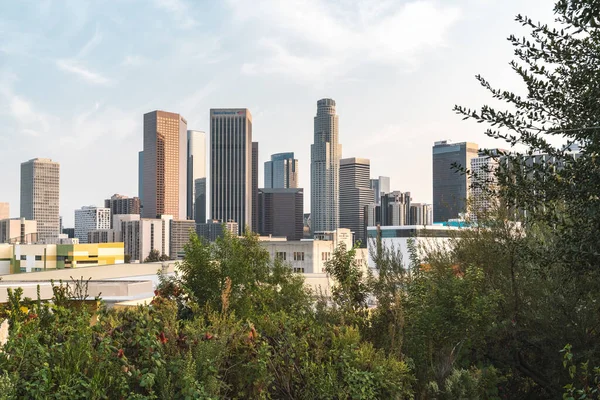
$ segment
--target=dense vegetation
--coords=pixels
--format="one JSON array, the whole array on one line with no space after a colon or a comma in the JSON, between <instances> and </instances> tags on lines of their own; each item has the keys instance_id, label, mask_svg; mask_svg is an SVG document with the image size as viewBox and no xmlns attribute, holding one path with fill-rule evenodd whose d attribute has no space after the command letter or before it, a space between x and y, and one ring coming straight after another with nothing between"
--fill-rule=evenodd
<instances>
[{"instance_id":1,"label":"dense vegetation","mask_svg":"<svg viewBox=\"0 0 600 400\"><path fill-rule=\"evenodd\" d=\"M151 398L406 399L466 399L599 398L600 367L600 159L600 2L589 0L559 0L555 6L557 29L518 16L516 20L530 30L530 38L509 37L518 60L511 64L526 86L523 96L495 88L482 77L477 77L495 100L507 103L506 111L484 105L478 112L457 106L457 113L492 126L485 134L526 148L529 155L540 151L555 158L541 165L529 165L522 154L501 154L498 183L489 194L501 200L496 208L478 216L478 224L444 247L428 247L425 259L418 259L416 248L406 270L397 251L374 244L375 275L365 272L354 258L354 250L340 246L326 266L335 283L328 299L306 290L302 277L278 260L273 261L252 234L239 238L228 235L211 245L194 236L187 247L178 277L163 277L152 305L123 311L97 309L74 299L66 286L57 285L52 303L21 299L17 290L1 313L10 321L10 338L0 353L0 398L88 398L92 399ZM574 159L561 145L579 143L581 155Z\"/></svg>"}]
</instances>

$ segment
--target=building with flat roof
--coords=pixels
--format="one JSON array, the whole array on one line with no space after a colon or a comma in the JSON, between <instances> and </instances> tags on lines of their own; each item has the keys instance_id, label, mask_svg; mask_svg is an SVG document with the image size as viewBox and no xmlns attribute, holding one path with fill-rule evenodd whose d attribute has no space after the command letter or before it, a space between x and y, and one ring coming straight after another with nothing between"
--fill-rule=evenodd
<instances>
[{"instance_id":1,"label":"building with flat roof","mask_svg":"<svg viewBox=\"0 0 600 400\"><path fill-rule=\"evenodd\" d=\"M60 219L59 215L60 193L60 170L59 163L55 162L50 159L40 158L36 158L21 164L21 176L20 217L29 220L33 220L37 222L37 240L42 243L47 243L55 241L60 232Z\"/></svg>"},{"instance_id":2,"label":"building with flat roof","mask_svg":"<svg viewBox=\"0 0 600 400\"><path fill-rule=\"evenodd\" d=\"M184 250L185 245L189 243L191 234L196 232L196 224L194 220L175 220L171 221L170 232L170 258L174 260L183 258Z\"/></svg>"},{"instance_id":3,"label":"building with flat roof","mask_svg":"<svg viewBox=\"0 0 600 400\"><path fill-rule=\"evenodd\" d=\"M118 194L114 194L111 198L104 201L104 208L110 208L111 220L115 214L140 214L141 210L141 201L139 197L130 197Z\"/></svg>"},{"instance_id":4,"label":"building with flat roof","mask_svg":"<svg viewBox=\"0 0 600 400\"><path fill-rule=\"evenodd\" d=\"M90 206L85 206L80 209L75 211L75 237L79 239L79 243L84 244L88 242L88 232L94 230L102 230L111 228L111 209L102 207Z\"/></svg>"},{"instance_id":5,"label":"building with flat roof","mask_svg":"<svg viewBox=\"0 0 600 400\"><path fill-rule=\"evenodd\" d=\"M410 203L410 214L409 225L433 225L433 209L431 204L419 203Z\"/></svg>"},{"instance_id":6,"label":"building with flat roof","mask_svg":"<svg viewBox=\"0 0 600 400\"><path fill-rule=\"evenodd\" d=\"M374 202L374 191L370 186L370 160L362 158L347 158L340 160L339 179L339 223L341 228L347 228L355 233L355 240L360 242L362 247L366 247L365 234L365 218L364 209L366 205Z\"/></svg>"},{"instance_id":7,"label":"building with flat roof","mask_svg":"<svg viewBox=\"0 0 600 400\"><path fill-rule=\"evenodd\" d=\"M303 189L299 188L265 188L259 190L258 200L259 210L259 227L258 232L262 235L282 236L290 240L299 240L303 238Z\"/></svg>"},{"instance_id":8,"label":"building with flat roof","mask_svg":"<svg viewBox=\"0 0 600 400\"><path fill-rule=\"evenodd\" d=\"M466 142L458 143L453 143L449 141L437 141L432 148L433 176L433 208L434 222L443 222L455 218L467 211L467 202L469 197L470 179L469 174L465 174L455 168L457 167L468 169L471 167L471 159L478 157L478 144Z\"/></svg>"},{"instance_id":9,"label":"building with flat roof","mask_svg":"<svg viewBox=\"0 0 600 400\"><path fill-rule=\"evenodd\" d=\"M238 234L242 233L247 227L253 229L252 223L254 207L253 202L253 155L252 132L252 117L249 109L210 109L210 116L210 197L210 218L214 220L227 221L235 221L238 225Z\"/></svg>"},{"instance_id":10,"label":"building with flat roof","mask_svg":"<svg viewBox=\"0 0 600 400\"><path fill-rule=\"evenodd\" d=\"M223 236L225 230L229 231L232 235L238 235L238 224L233 221L229 221L225 223L217 220L207 220L206 223L196 224L196 232L198 236L205 239L210 242L214 242L218 238Z\"/></svg>"},{"instance_id":11,"label":"building with flat roof","mask_svg":"<svg viewBox=\"0 0 600 400\"><path fill-rule=\"evenodd\" d=\"M142 262L147 258L152 250L156 250L162 255L170 256L170 228L173 217L169 215L164 215L157 219L144 218L134 219L125 219L121 220L120 235L124 244L124 252L131 257L131 260Z\"/></svg>"},{"instance_id":12,"label":"building with flat roof","mask_svg":"<svg viewBox=\"0 0 600 400\"><path fill-rule=\"evenodd\" d=\"M171 215L176 219L186 219L187 206L187 121L180 114L157 110L144 114L144 146L142 159L143 165L142 178L143 199L142 218L156 218L161 215Z\"/></svg>"},{"instance_id":13,"label":"building with flat roof","mask_svg":"<svg viewBox=\"0 0 600 400\"><path fill-rule=\"evenodd\" d=\"M105 243L102 244L0 244L0 274L13 274L25 272L31 272L88 266L119 264L124 263L124 250L123 243Z\"/></svg>"},{"instance_id":14,"label":"building with flat roof","mask_svg":"<svg viewBox=\"0 0 600 400\"><path fill-rule=\"evenodd\" d=\"M13 218L11 219L6 219L0 220L0 243L8 243L13 244L17 243L24 244L35 244L37 241L37 221L26 220L23 218Z\"/></svg>"}]
</instances>

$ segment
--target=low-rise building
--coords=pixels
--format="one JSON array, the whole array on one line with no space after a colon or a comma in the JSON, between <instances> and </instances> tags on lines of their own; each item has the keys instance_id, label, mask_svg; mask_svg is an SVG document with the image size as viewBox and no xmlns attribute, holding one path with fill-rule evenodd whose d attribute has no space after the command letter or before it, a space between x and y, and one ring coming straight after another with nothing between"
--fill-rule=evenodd
<instances>
[{"instance_id":1,"label":"low-rise building","mask_svg":"<svg viewBox=\"0 0 600 400\"><path fill-rule=\"evenodd\" d=\"M0 274L6 274L26 272L33 272L56 269L118 264L124 263L124 248L123 243L110 243L106 244L34 244L30 245L18 244L11 245L7 244L0 245Z\"/></svg>"},{"instance_id":2,"label":"low-rise building","mask_svg":"<svg viewBox=\"0 0 600 400\"><path fill-rule=\"evenodd\" d=\"M26 220L23 218L13 218L11 219L4 219L0 220L0 243L8 243L13 244L17 243L24 244L34 244L37 240L37 221Z\"/></svg>"},{"instance_id":3,"label":"low-rise building","mask_svg":"<svg viewBox=\"0 0 600 400\"><path fill-rule=\"evenodd\" d=\"M111 212L110 208L91 206L85 206L80 209L75 211L75 237L78 239L80 243L87 243L89 231L103 229L111 229Z\"/></svg>"},{"instance_id":4,"label":"low-rise building","mask_svg":"<svg viewBox=\"0 0 600 400\"><path fill-rule=\"evenodd\" d=\"M352 248L353 242L353 237L352 232L348 229L339 228L338 230L327 232L317 232L314 239L308 239L289 241L284 238L278 237L260 237L261 244L270 254L272 259L279 259L289 264L295 272L307 274L321 274L325 272L325 266L327 261L331 260L334 252L340 243L344 243L348 250ZM356 249L356 257L366 270L367 263L367 249Z\"/></svg>"},{"instance_id":5,"label":"low-rise building","mask_svg":"<svg viewBox=\"0 0 600 400\"><path fill-rule=\"evenodd\" d=\"M196 224L194 220L175 220L171 222L170 231L170 259L179 259L183 258L183 254L184 246L188 243L190 239L190 235L195 232Z\"/></svg>"}]
</instances>

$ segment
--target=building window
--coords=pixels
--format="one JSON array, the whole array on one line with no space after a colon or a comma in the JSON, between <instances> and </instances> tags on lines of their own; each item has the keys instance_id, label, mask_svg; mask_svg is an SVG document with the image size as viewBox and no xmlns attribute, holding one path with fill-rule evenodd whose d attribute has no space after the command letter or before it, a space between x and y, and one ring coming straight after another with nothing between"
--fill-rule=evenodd
<instances>
[{"instance_id":1,"label":"building window","mask_svg":"<svg viewBox=\"0 0 600 400\"><path fill-rule=\"evenodd\" d=\"M33 268L33 272L40 272L44 269L41 268Z\"/></svg>"},{"instance_id":2,"label":"building window","mask_svg":"<svg viewBox=\"0 0 600 400\"><path fill-rule=\"evenodd\" d=\"M20 258L21 261L26 261L26 255L21 255Z\"/></svg>"},{"instance_id":3,"label":"building window","mask_svg":"<svg viewBox=\"0 0 600 400\"><path fill-rule=\"evenodd\" d=\"M295 268L293 269L295 273L304 273L305 271L305 269L303 268Z\"/></svg>"},{"instance_id":4,"label":"building window","mask_svg":"<svg viewBox=\"0 0 600 400\"><path fill-rule=\"evenodd\" d=\"M20 272L22 273L27 272L25 267L20 267Z\"/></svg>"},{"instance_id":5,"label":"building window","mask_svg":"<svg viewBox=\"0 0 600 400\"><path fill-rule=\"evenodd\" d=\"M294 261L304 261L304 252L294 252Z\"/></svg>"},{"instance_id":6,"label":"building window","mask_svg":"<svg viewBox=\"0 0 600 400\"><path fill-rule=\"evenodd\" d=\"M36 255L35 258L36 261L40 261L42 260L42 256L40 255Z\"/></svg>"},{"instance_id":7,"label":"building window","mask_svg":"<svg viewBox=\"0 0 600 400\"><path fill-rule=\"evenodd\" d=\"M286 252L276 252L276 259L283 260L285 261L286 259Z\"/></svg>"},{"instance_id":8,"label":"building window","mask_svg":"<svg viewBox=\"0 0 600 400\"><path fill-rule=\"evenodd\" d=\"M329 252L322 252L322 261L329 261L331 257L331 253Z\"/></svg>"}]
</instances>

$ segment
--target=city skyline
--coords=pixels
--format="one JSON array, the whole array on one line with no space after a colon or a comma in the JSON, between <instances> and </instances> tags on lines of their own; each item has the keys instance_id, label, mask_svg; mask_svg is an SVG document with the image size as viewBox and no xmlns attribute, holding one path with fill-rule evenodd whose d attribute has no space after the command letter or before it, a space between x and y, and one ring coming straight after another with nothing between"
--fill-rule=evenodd
<instances>
[{"instance_id":1,"label":"city skyline","mask_svg":"<svg viewBox=\"0 0 600 400\"><path fill-rule=\"evenodd\" d=\"M538 20L552 21L551 10L540 0L526 2L490 0L480 2L451 0L443 3L430 1L389 3L380 8L355 2L342 10L321 2L311 1L299 16L294 15L289 4L266 3L249 8L230 0L208 8L188 1L156 1L140 9L140 2L130 1L109 7L77 1L68 5L46 2L39 6L14 1L0 6L4 40L0 45L0 107L3 126L0 132L0 161L7 178L2 200L10 203L13 218L19 208L19 163L35 157L51 158L61 163L61 211L65 226L73 226L73 210L86 204L101 205L102 200L114 193L137 196L137 152L142 146L142 114L155 109L171 110L187 117L189 129L208 130L210 107L245 106L253 111L256 127L254 140L261 142L260 164L282 149L280 137L285 134L285 150L294 150L300 166L300 187L305 188L305 211L310 209L310 149L314 100L328 96L337 100L344 155L372 159L372 176L391 176L395 187L410 188L416 201L431 202L431 172L429 148L435 140L474 141L487 148L499 147L497 142L483 137L480 125L464 123L451 111L453 104L478 105L486 94L472 77L479 72L489 77L496 86L515 86L508 62L513 50L505 40L506 34L521 32L512 19L518 13L534 15ZM298 25L299 19L320 14L329 27L324 37L311 33L318 18L308 18L309 26ZM148 28L143 34L123 22L134 11ZM95 153L116 161L100 166L88 162ZM379 22L393 28L387 38L378 35ZM152 42L167 43L166 54L156 54ZM338 10L349 18L334 19ZM182 4L181 8L164 6L168 3ZM404 45L401 37L412 37Z\"/></svg>"}]
</instances>

